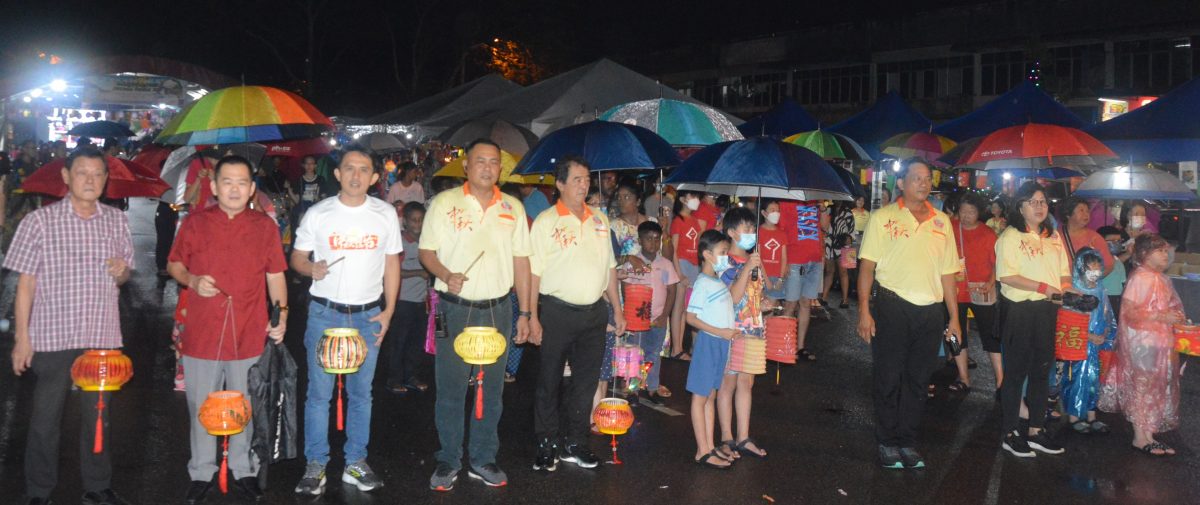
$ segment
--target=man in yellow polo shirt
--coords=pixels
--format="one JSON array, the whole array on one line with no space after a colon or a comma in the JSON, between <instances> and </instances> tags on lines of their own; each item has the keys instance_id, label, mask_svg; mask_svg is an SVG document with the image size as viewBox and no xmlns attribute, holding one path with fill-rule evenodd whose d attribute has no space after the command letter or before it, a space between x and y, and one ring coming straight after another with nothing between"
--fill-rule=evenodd
<instances>
[{"instance_id":1,"label":"man in yellow polo shirt","mask_svg":"<svg viewBox=\"0 0 1200 505\"><path fill-rule=\"evenodd\" d=\"M941 341L938 335L960 339L955 276L960 267L950 218L927 202L932 183L930 166L922 160L914 159L903 163L896 182L903 196L871 214L859 254L859 335L871 345L873 364L873 392L876 415L876 434L880 464L888 468L919 468L924 466L923 458L915 449L916 431L927 394L926 389ZM876 279L878 283L874 306L869 304Z\"/></svg>"},{"instance_id":2,"label":"man in yellow polo shirt","mask_svg":"<svg viewBox=\"0 0 1200 505\"><path fill-rule=\"evenodd\" d=\"M533 302L539 309L530 322L530 341L541 346L540 370L535 391L535 434L539 444L534 470L554 471L558 459L592 469L600 463L587 444L591 406L604 355L608 308L603 296L607 296L613 307L617 334L623 333L625 325L617 290L616 264L607 216L584 204L590 184L588 163L577 157L568 157L557 162L555 168L556 185L561 197L556 205L544 211L535 219L530 233L533 252L531 258ZM565 411L560 414L559 387L567 360L571 364L572 378L561 402Z\"/></svg>"},{"instance_id":3,"label":"man in yellow polo shirt","mask_svg":"<svg viewBox=\"0 0 1200 505\"><path fill-rule=\"evenodd\" d=\"M454 353L453 340L466 326L491 326L507 336L512 333L510 291L515 288L520 310L514 342L523 343L529 335L529 256L531 252L526 214L519 200L501 192L496 185L500 170L500 149L493 141L482 139L471 142L466 149L466 182L461 188L444 191L432 200L426 214L419 243L420 262L436 279L434 287L439 293L439 305L446 327L446 337L438 340L435 361L437 393L435 416L440 445L436 457L438 464L430 482L431 489L441 491L451 490L462 465L464 402L472 367ZM502 411L503 380L484 380L484 414L481 419L470 418L469 476L494 487L507 485L507 476L494 462L499 445L497 427ZM502 378L507 355L484 367L487 377Z\"/></svg>"}]
</instances>

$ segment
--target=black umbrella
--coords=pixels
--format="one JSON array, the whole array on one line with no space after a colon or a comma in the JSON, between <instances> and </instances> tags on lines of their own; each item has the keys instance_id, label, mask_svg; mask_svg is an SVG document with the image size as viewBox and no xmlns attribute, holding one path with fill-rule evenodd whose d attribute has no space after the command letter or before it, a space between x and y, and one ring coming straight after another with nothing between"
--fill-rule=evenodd
<instances>
[{"instance_id":1,"label":"black umbrella","mask_svg":"<svg viewBox=\"0 0 1200 505\"><path fill-rule=\"evenodd\" d=\"M119 123L103 120L98 120L79 124L67 132L67 135L72 136L94 138L125 138L135 136L134 132L124 125Z\"/></svg>"}]
</instances>

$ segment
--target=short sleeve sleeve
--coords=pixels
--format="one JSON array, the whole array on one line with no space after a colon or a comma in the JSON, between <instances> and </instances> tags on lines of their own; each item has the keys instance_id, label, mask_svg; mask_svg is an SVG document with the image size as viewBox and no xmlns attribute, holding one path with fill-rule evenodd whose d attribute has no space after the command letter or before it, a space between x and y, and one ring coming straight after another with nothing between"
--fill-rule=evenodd
<instances>
[{"instance_id":1,"label":"short sleeve sleeve","mask_svg":"<svg viewBox=\"0 0 1200 505\"><path fill-rule=\"evenodd\" d=\"M276 227L269 223L264 228L263 233L265 237L266 265L266 272L270 274L276 274L281 273L287 270L287 264L283 253L283 249L280 236Z\"/></svg>"},{"instance_id":2,"label":"short sleeve sleeve","mask_svg":"<svg viewBox=\"0 0 1200 505\"><path fill-rule=\"evenodd\" d=\"M706 300L710 297L711 293L712 284L709 280L705 279L696 281L693 287L693 291L687 305L687 312L701 315L704 313Z\"/></svg>"},{"instance_id":3,"label":"short sleeve sleeve","mask_svg":"<svg viewBox=\"0 0 1200 505\"><path fill-rule=\"evenodd\" d=\"M530 252L529 256L530 260L531 273L540 277L543 273L545 267L548 243L554 221L553 219L540 218L535 220L529 233Z\"/></svg>"},{"instance_id":4,"label":"short sleeve sleeve","mask_svg":"<svg viewBox=\"0 0 1200 505\"><path fill-rule=\"evenodd\" d=\"M118 253L128 266L130 270L135 269L135 256L128 221L123 214L116 220L118 224L117 239Z\"/></svg>"},{"instance_id":5,"label":"short sleeve sleeve","mask_svg":"<svg viewBox=\"0 0 1200 505\"><path fill-rule=\"evenodd\" d=\"M1059 263L1058 268L1060 277L1072 277L1071 269L1066 248L1064 244L1060 249L1061 253L1059 255ZM1060 244L1061 242L1061 236L1060 238Z\"/></svg>"},{"instance_id":6,"label":"short sleeve sleeve","mask_svg":"<svg viewBox=\"0 0 1200 505\"><path fill-rule=\"evenodd\" d=\"M666 285L671 285L679 283L681 279L680 278L673 265L669 262L665 262L662 268L664 269L667 274L667 278Z\"/></svg>"},{"instance_id":7,"label":"short sleeve sleeve","mask_svg":"<svg viewBox=\"0 0 1200 505\"><path fill-rule=\"evenodd\" d=\"M315 223L319 218L318 212L313 212L310 208L310 211L305 213L296 231L296 235L294 243L294 249L311 252L315 250L315 231L316 225Z\"/></svg>"},{"instance_id":8,"label":"short sleeve sleeve","mask_svg":"<svg viewBox=\"0 0 1200 505\"><path fill-rule=\"evenodd\" d=\"M885 236L879 214L879 210L870 215L862 241L862 245L858 254L858 258L869 260L877 263L882 258L884 246L882 242Z\"/></svg>"},{"instance_id":9,"label":"short sleeve sleeve","mask_svg":"<svg viewBox=\"0 0 1200 505\"><path fill-rule=\"evenodd\" d=\"M1021 267L1020 262L1020 253L1016 244L1019 240L1018 234L1014 231L1010 231L1006 230L997 241L995 248L996 258L996 274L997 278L1001 278L1008 277L1020 274Z\"/></svg>"},{"instance_id":10,"label":"short sleeve sleeve","mask_svg":"<svg viewBox=\"0 0 1200 505\"><path fill-rule=\"evenodd\" d=\"M529 225L522 226L523 223L530 223L524 206L518 202L513 205L514 209L513 211L516 223L513 227L512 240L512 249L514 257L526 257L531 256L532 250Z\"/></svg>"},{"instance_id":11,"label":"short sleeve sleeve","mask_svg":"<svg viewBox=\"0 0 1200 505\"><path fill-rule=\"evenodd\" d=\"M395 212L387 212L386 215L388 216L387 225L389 229L388 234L389 239L384 249L385 254L399 254L404 252L403 241L401 232L399 219Z\"/></svg>"},{"instance_id":12,"label":"short sleeve sleeve","mask_svg":"<svg viewBox=\"0 0 1200 505\"><path fill-rule=\"evenodd\" d=\"M43 213L32 213L20 222L4 262L4 267L23 274L36 275L41 262L44 232Z\"/></svg>"},{"instance_id":13,"label":"short sleeve sleeve","mask_svg":"<svg viewBox=\"0 0 1200 505\"><path fill-rule=\"evenodd\" d=\"M432 200L429 207L426 212L418 245L419 249L436 251L440 249L443 237L442 236L443 232L447 227L445 211L443 211L445 198L442 194Z\"/></svg>"},{"instance_id":14,"label":"short sleeve sleeve","mask_svg":"<svg viewBox=\"0 0 1200 505\"><path fill-rule=\"evenodd\" d=\"M940 271L942 275L954 274L959 272L961 268L961 264L956 239L956 234L953 226L946 232L950 235L944 243L942 258L942 263L940 267Z\"/></svg>"}]
</instances>

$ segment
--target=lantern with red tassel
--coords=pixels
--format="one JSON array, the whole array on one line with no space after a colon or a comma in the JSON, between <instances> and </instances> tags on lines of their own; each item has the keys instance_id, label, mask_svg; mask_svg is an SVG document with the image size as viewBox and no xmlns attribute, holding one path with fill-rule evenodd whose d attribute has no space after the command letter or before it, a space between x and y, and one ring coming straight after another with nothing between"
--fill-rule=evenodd
<instances>
[{"instance_id":1,"label":"lantern with red tassel","mask_svg":"<svg viewBox=\"0 0 1200 505\"><path fill-rule=\"evenodd\" d=\"M613 455L613 464L622 464L617 455L617 443L616 436L625 434L632 425L634 420L634 415L627 401L619 398L605 398L600 401L593 413L593 421L599 433L610 435Z\"/></svg>"},{"instance_id":2,"label":"lantern with red tassel","mask_svg":"<svg viewBox=\"0 0 1200 505\"><path fill-rule=\"evenodd\" d=\"M103 410L105 406L103 398L103 392L117 391L132 378L133 373L131 360L119 350L87 350L74 361L71 370L71 376L75 385L85 392L98 392L97 414L93 452L99 455L103 450Z\"/></svg>"},{"instance_id":3,"label":"lantern with red tassel","mask_svg":"<svg viewBox=\"0 0 1200 505\"><path fill-rule=\"evenodd\" d=\"M228 492L228 456L229 436L241 433L251 419L252 412L250 404L241 392L228 390L210 393L200 408L198 416L199 421L209 434L222 437L222 457L218 482L220 489L223 494Z\"/></svg>"},{"instance_id":4,"label":"lantern with red tassel","mask_svg":"<svg viewBox=\"0 0 1200 505\"><path fill-rule=\"evenodd\" d=\"M483 389L484 371L483 367L497 362L500 356L504 354L507 346L506 338L493 327L466 327L456 338L454 342L454 350L467 364L480 366L476 378L475 419L483 419Z\"/></svg>"},{"instance_id":5,"label":"lantern with red tassel","mask_svg":"<svg viewBox=\"0 0 1200 505\"><path fill-rule=\"evenodd\" d=\"M368 351L365 341L356 328L331 328L325 330L321 340L318 344L318 361L326 373L337 374L337 430L344 431L343 386L343 378L345 374L356 373L365 361Z\"/></svg>"}]
</instances>

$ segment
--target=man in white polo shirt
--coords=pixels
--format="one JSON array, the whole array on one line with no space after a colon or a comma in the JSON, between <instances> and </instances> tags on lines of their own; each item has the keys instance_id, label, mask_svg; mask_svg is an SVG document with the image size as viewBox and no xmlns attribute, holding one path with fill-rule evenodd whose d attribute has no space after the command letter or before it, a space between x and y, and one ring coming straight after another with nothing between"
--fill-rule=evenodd
<instances>
[{"instance_id":1,"label":"man in white polo shirt","mask_svg":"<svg viewBox=\"0 0 1200 505\"><path fill-rule=\"evenodd\" d=\"M295 489L296 494L322 495L326 481L325 466L329 460L329 409L336 376L325 372L318 362L318 345L325 329L337 327L356 328L367 343L367 357L359 371L344 377L348 400L346 416L345 468L341 481L354 485L363 492L382 487L382 482L366 463L372 407L372 383L380 346L392 316L400 287L402 242L399 220L392 206L380 199L367 196L367 190L378 181L379 175L372 157L359 147L347 148L334 174L341 186L338 196L323 200L309 209L298 228L291 265L299 274L313 277L305 338L308 364L308 383L304 416L304 453L307 463L305 473Z\"/></svg>"}]
</instances>

